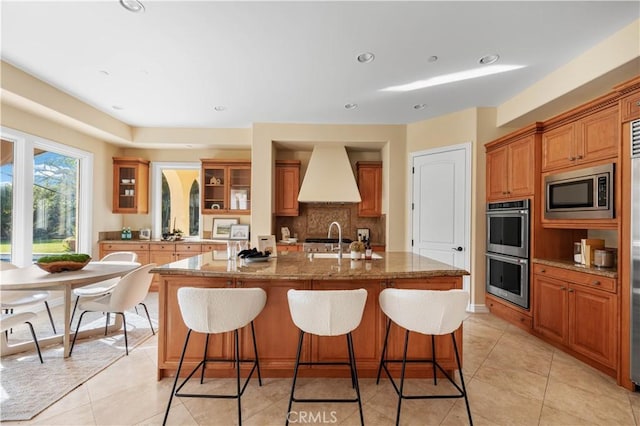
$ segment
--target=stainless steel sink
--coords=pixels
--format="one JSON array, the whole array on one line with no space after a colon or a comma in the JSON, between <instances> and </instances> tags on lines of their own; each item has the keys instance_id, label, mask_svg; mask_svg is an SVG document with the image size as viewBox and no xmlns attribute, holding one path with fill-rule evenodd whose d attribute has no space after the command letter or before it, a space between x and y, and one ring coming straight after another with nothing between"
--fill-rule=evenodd
<instances>
[{"instance_id":1,"label":"stainless steel sink","mask_svg":"<svg viewBox=\"0 0 640 426\"><path fill-rule=\"evenodd\" d=\"M338 253L337 253L318 252L320 253L309 253L309 258L314 259L312 258L323 259L337 259L338 257ZM381 259L384 258L380 255L374 252L373 254L372 252L372 258L373 260L377 259ZM342 259L350 259L350 254L351 253L347 252L342 254ZM363 260L365 259L360 259Z\"/></svg>"}]
</instances>

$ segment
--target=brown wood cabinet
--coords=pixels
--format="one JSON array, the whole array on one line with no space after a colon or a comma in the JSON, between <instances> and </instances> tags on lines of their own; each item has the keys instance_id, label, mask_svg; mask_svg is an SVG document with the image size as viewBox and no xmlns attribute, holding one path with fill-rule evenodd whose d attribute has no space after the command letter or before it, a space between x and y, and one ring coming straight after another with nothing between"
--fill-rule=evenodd
<instances>
[{"instance_id":1,"label":"brown wood cabinet","mask_svg":"<svg viewBox=\"0 0 640 426\"><path fill-rule=\"evenodd\" d=\"M298 197L300 181L300 161L294 160L276 160L276 176L275 193L276 197L275 206L275 212L276 216L299 216L299 208Z\"/></svg>"},{"instance_id":2,"label":"brown wood cabinet","mask_svg":"<svg viewBox=\"0 0 640 426\"><path fill-rule=\"evenodd\" d=\"M535 187L534 163L535 155L534 151L535 143L534 134L526 137L512 141L505 145L500 145L495 148L487 147L487 165L486 169L487 177L487 200L492 201L533 195Z\"/></svg>"},{"instance_id":3,"label":"brown wood cabinet","mask_svg":"<svg viewBox=\"0 0 640 426\"><path fill-rule=\"evenodd\" d=\"M621 119L623 122L635 120L640 118L640 92L636 92L621 99L620 102L620 111Z\"/></svg>"},{"instance_id":4,"label":"brown wood cabinet","mask_svg":"<svg viewBox=\"0 0 640 426\"><path fill-rule=\"evenodd\" d=\"M543 133L542 140L542 172L546 171L573 166L609 158L617 157L620 142L619 131L620 126L617 107L609 107L586 116L578 120L563 125Z\"/></svg>"},{"instance_id":5,"label":"brown wood cabinet","mask_svg":"<svg viewBox=\"0 0 640 426\"><path fill-rule=\"evenodd\" d=\"M113 157L113 199L112 212L124 214L144 214L148 213L149 173L149 161L140 158L120 157Z\"/></svg>"},{"instance_id":6,"label":"brown wood cabinet","mask_svg":"<svg viewBox=\"0 0 640 426\"><path fill-rule=\"evenodd\" d=\"M260 287L267 292L267 305L254 321L261 368L263 377L291 377L296 355L299 333L290 316L287 295L289 289L316 289L320 290L365 288L368 294L361 324L353 333L354 345L360 377L375 377L381 353L386 319L380 309L378 300L380 291L387 287L444 290L462 287L461 277L437 277L395 280L279 280L208 278L177 275L163 275L160 290L160 334L158 346L158 376L163 377L176 371L186 332L177 303L177 289L182 286L211 287ZM302 359L306 361L343 361L347 360L346 341L345 336L331 337L308 336L304 341ZM456 364L450 336L439 336L436 341L437 358L445 370L452 371ZM303 366L300 370L300 376L331 377L349 377L349 369L341 366ZM233 356L234 347L231 333L227 333L210 342L209 353L213 356L228 358ZM431 357L431 342L430 337L412 333L410 356ZM204 337L198 336L196 345L190 347L185 360L185 376L198 363L202 356ZM229 362L207 365L206 376L234 377L235 371ZM245 327L240 333L240 349L242 357L253 358L253 346L250 327ZM390 339L389 354L400 357L405 332L394 326ZM430 377L432 372L428 365L412 365L407 368L408 377ZM456 333L457 342L462 352L462 327ZM399 372L400 365L389 365L391 371ZM242 365L246 372L251 367Z\"/></svg>"},{"instance_id":7,"label":"brown wood cabinet","mask_svg":"<svg viewBox=\"0 0 640 426\"><path fill-rule=\"evenodd\" d=\"M378 161L360 161L356 163L357 169L357 180L361 201L358 205L358 216L363 217L380 217L382 213L382 162Z\"/></svg>"},{"instance_id":8,"label":"brown wood cabinet","mask_svg":"<svg viewBox=\"0 0 640 426\"><path fill-rule=\"evenodd\" d=\"M247 160L227 160L201 159L202 175L201 208L202 214L218 214L222 215L229 214L249 214L251 209L251 162Z\"/></svg>"},{"instance_id":9,"label":"brown wood cabinet","mask_svg":"<svg viewBox=\"0 0 640 426\"><path fill-rule=\"evenodd\" d=\"M277 252L293 252L302 251L302 245L296 244L284 244L278 243L276 244L277 248Z\"/></svg>"},{"instance_id":10,"label":"brown wood cabinet","mask_svg":"<svg viewBox=\"0 0 640 426\"><path fill-rule=\"evenodd\" d=\"M100 258L102 258L106 255L110 253L124 251L135 252L138 257L138 262L144 265L150 263L149 258L149 243L131 242L124 242L120 243L104 243L100 244Z\"/></svg>"},{"instance_id":11,"label":"brown wood cabinet","mask_svg":"<svg viewBox=\"0 0 640 426\"><path fill-rule=\"evenodd\" d=\"M533 325L536 333L550 341L565 347L615 372L618 365L618 322L616 283L614 279L543 265L535 265L533 284L534 299L533 310Z\"/></svg>"}]
</instances>

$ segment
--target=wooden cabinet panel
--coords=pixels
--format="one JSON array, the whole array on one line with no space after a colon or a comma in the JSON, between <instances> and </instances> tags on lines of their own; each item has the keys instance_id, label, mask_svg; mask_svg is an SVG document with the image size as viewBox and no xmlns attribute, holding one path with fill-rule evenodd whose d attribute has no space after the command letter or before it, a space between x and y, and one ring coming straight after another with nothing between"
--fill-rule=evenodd
<instances>
[{"instance_id":1,"label":"wooden cabinet panel","mask_svg":"<svg viewBox=\"0 0 640 426\"><path fill-rule=\"evenodd\" d=\"M569 310L570 314L569 323L569 343L572 349L611 368L617 368L617 335L616 331L617 312L616 295L572 285L569 291Z\"/></svg>"},{"instance_id":2,"label":"wooden cabinet panel","mask_svg":"<svg viewBox=\"0 0 640 426\"><path fill-rule=\"evenodd\" d=\"M280 160L276 162L276 182L275 191L276 197L275 212L276 216L299 216L299 207L298 198L300 179L300 161L290 160Z\"/></svg>"},{"instance_id":3,"label":"wooden cabinet panel","mask_svg":"<svg viewBox=\"0 0 640 426\"><path fill-rule=\"evenodd\" d=\"M519 307L517 308L508 302L503 302L502 299L496 298L490 295L486 295L486 304L490 311L492 313L508 321L517 326L529 331L533 328L533 320L529 313L523 313Z\"/></svg>"},{"instance_id":4,"label":"wooden cabinet panel","mask_svg":"<svg viewBox=\"0 0 640 426\"><path fill-rule=\"evenodd\" d=\"M589 161L593 161L617 156L619 144L620 144L619 131L620 127L617 108L611 108L595 113L579 121L580 135L577 152L577 162Z\"/></svg>"},{"instance_id":5,"label":"wooden cabinet panel","mask_svg":"<svg viewBox=\"0 0 640 426\"><path fill-rule=\"evenodd\" d=\"M120 157L113 157L113 198L112 213L135 214L148 213L149 171L149 161L138 158Z\"/></svg>"},{"instance_id":6,"label":"wooden cabinet panel","mask_svg":"<svg viewBox=\"0 0 640 426\"><path fill-rule=\"evenodd\" d=\"M621 121L625 122L633 120L640 118L640 92L636 92L620 100L620 109Z\"/></svg>"},{"instance_id":7,"label":"wooden cabinet panel","mask_svg":"<svg viewBox=\"0 0 640 426\"><path fill-rule=\"evenodd\" d=\"M568 281L585 286L610 292L617 292L617 282L615 279L588 273L580 272L548 266L540 264L534 264L534 274L541 274L561 280Z\"/></svg>"},{"instance_id":8,"label":"wooden cabinet panel","mask_svg":"<svg viewBox=\"0 0 640 426\"><path fill-rule=\"evenodd\" d=\"M100 258L101 258L110 253L116 252L123 251L135 252L138 257L137 261L143 265L150 263L149 258L149 243L109 243L107 244L100 244Z\"/></svg>"},{"instance_id":9,"label":"wooden cabinet panel","mask_svg":"<svg viewBox=\"0 0 640 426\"><path fill-rule=\"evenodd\" d=\"M313 281L313 290L348 290L362 288L367 289L367 298L361 322L359 326L352 332L354 351L358 360L357 367L365 369L375 369L379 363L380 350L382 345L379 332L382 322L382 315L379 307L378 298L380 290L380 283L372 280L350 281ZM314 336L312 338L312 361L328 362L348 360L347 342L345 336ZM329 367L316 366L312 368L341 368L339 367Z\"/></svg>"},{"instance_id":10,"label":"wooden cabinet panel","mask_svg":"<svg viewBox=\"0 0 640 426\"><path fill-rule=\"evenodd\" d=\"M358 187L362 201L358 205L358 216L363 217L379 217L382 213L382 162L374 161L361 161L357 163Z\"/></svg>"},{"instance_id":11,"label":"wooden cabinet panel","mask_svg":"<svg viewBox=\"0 0 640 426\"><path fill-rule=\"evenodd\" d=\"M486 153L486 164L487 200L498 200L503 198L507 195L508 161L507 147L503 147Z\"/></svg>"},{"instance_id":12,"label":"wooden cabinet panel","mask_svg":"<svg viewBox=\"0 0 640 426\"><path fill-rule=\"evenodd\" d=\"M302 247L301 245L293 244L277 244L277 251L280 252L293 252L302 251Z\"/></svg>"},{"instance_id":13,"label":"wooden cabinet panel","mask_svg":"<svg viewBox=\"0 0 640 426\"><path fill-rule=\"evenodd\" d=\"M599 160L616 157L620 146L618 112L616 107L611 107L594 113L573 122L543 133L542 144L542 171L546 171L560 168L569 167Z\"/></svg>"},{"instance_id":14,"label":"wooden cabinet panel","mask_svg":"<svg viewBox=\"0 0 640 426\"><path fill-rule=\"evenodd\" d=\"M536 331L551 340L560 343L565 343L568 335L568 312L567 299L568 295L567 290L567 284L561 281L551 278L534 275L534 295L533 326Z\"/></svg>"},{"instance_id":15,"label":"wooden cabinet panel","mask_svg":"<svg viewBox=\"0 0 640 426\"><path fill-rule=\"evenodd\" d=\"M491 201L532 195L535 189L534 168L534 135L511 142L504 146L489 150L487 154L487 199Z\"/></svg>"},{"instance_id":16,"label":"wooden cabinet panel","mask_svg":"<svg viewBox=\"0 0 640 426\"><path fill-rule=\"evenodd\" d=\"M215 250L226 250L226 244L202 244L200 245L201 251L202 253L209 252L211 252Z\"/></svg>"},{"instance_id":17,"label":"wooden cabinet panel","mask_svg":"<svg viewBox=\"0 0 640 426\"><path fill-rule=\"evenodd\" d=\"M175 276L177 277L166 277L160 300L160 328L164 331L159 334L158 351L159 363L158 368L176 370L182 351L186 335L188 330L182 319L177 299L177 290L184 285L185 277ZM234 346L233 341L233 333L210 334L207 356L213 358L228 358L233 357ZM185 376L202 360L206 336L199 333L192 333L184 361L183 370ZM232 281L224 279L189 277L188 281L190 287L196 287L219 288L233 285ZM210 369L233 372L232 363L222 362L208 363L206 369Z\"/></svg>"},{"instance_id":18,"label":"wooden cabinet panel","mask_svg":"<svg viewBox=\"0 0 640 426\"><path fill-rule=\"evenodd\" d=\"M574 123L570 123L549 131L543 133L542 138L542 170L544 171L564 167L573 166L576 154L574 154L575 150L576 132Z\"/></svg>"},{"instance_id":19,"label":"wooden cabinet panel","mask_svg":"<svg viewBox=\"0 0 640 426\"><path fill-rule=\"evenodd\" d=\"M589 274L543 265L535 265L533 286L534 296L534 328L537 333L550 340L560 344L610 369L617 370L618 350L618 328L617 295L612 292L593 287L592 280L611 279Z\"/></svg>"},{"instance_id":20,"label":"wooden cabinet panel","mask_svg":"<svg viewBox=\"0 0 640 426\"><path fill-rule=\"evenodd\" d=\"M246 160L224 160L202 159L202 174L203 178L201 196L201 210L203 214L249 214L251 209L251 162Z\"/></svg>"},{"instance_id":21,"label":"wooden cabinet panel","mask_svg":"<svg viewBox=\"0 0 640 426\"><path fill-rule=\"evenodd\" d=\"M263 310L254 321L259 357L261 368L273 370L281 370L284 376L291 376L294 368L299 336L299 330L293 322L289 313L287 294L288 289L306 290L310 288L310 281L269 281L247 280L237 282L237 286L246 288L257 287L266 290L268 302ZM253 346L250 327L242 329L241 356L247 358L253 358ZM310 358L311 339L307 336L303 344L302 361L307 362Z\"/></svg>"}]
</instances>

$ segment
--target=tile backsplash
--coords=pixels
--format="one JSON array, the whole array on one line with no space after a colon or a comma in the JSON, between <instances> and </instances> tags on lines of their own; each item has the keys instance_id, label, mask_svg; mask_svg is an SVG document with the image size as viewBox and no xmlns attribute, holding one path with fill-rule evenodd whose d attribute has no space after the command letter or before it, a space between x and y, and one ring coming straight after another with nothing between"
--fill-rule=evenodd
<instances>
[{"instance_id":1,"label":"tile backsplash","mask_svg":"<svg viewBox=\"0 0 640 426\"><path fill-rule=\"evenodd\" d=\"M297 235L298 241L302 242L306 238L327 237L328 228L333 221L337 221L341 226L344 238L357 239L357 228L368 228L370 232L370 239L373 244L385 244L385 215L378 218L358 217L358 204L338 203L301 203L299 216L293 217L276 216L274 234L279 241L282 237L281 227L288 227L292 237ZM332 229L332 236L337 236L337 231Z\"/></svg>"}]
</instances>

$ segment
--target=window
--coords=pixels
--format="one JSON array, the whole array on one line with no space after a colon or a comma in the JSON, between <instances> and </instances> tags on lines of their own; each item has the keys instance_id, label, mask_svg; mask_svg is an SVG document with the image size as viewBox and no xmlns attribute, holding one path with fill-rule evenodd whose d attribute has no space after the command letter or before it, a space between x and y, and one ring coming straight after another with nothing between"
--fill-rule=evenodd
<instances>
[{"instance_id":1,"label":"window","mask_svg":"<svg viewBox=\"0 0 640 426\"><path fill-rule=\"evenodd\" d=\"M0 257L20 266L28 265L45 254L68 252L91 253L91 193L93 179L92 172L93 154L10 129L2 128L2 150L0 206L1 212Z\"/></svg>"},{"instance_id":2,"label":"window","mask_svg":"<svg viewBox=\"0 0 640 426\"><path fill-rule=\"evenodd\" d=\"M178 230L185 236L191 236L196 237L200 236L200 226L202 217L200 213L200 163L184 163L152 162L152 172L151 195L152 201L152 234L158 236Z\"/></svg>"}]
</instances>

